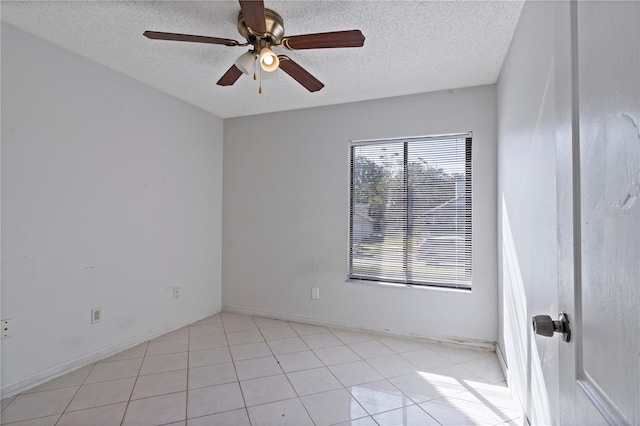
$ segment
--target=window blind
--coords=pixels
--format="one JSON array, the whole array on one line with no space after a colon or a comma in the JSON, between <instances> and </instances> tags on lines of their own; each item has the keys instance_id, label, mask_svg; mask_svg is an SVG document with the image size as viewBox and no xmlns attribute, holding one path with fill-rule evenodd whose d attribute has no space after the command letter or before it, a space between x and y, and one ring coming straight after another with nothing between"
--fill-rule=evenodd
<instances>
[{"instance_id":1,"label":"window blind","mask_svg":"<svg viewBox=\"0 0 640 426\"><path fill-rule=\"evenodd\" d=\"M351 142L350 228L349 237L349 278L382 282L464 288L471 288L471 231L472 211L471 134L391 140Z\"/></svg>"}]
</instances>

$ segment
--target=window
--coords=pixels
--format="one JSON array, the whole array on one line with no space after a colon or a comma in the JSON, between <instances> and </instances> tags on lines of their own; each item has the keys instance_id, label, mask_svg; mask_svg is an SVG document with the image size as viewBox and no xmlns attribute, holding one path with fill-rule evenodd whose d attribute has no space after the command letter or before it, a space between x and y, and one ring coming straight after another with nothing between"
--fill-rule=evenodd
<instances>
[{"instance_id":1,"label":"window","mask_svg":"<svg viewBox=\"0 0 640 426\"><path fill-rule=\"evenodd\" d=\"M471 289L471 226L472 212L471 133L467 134L387 140L351 142L350 230L349 253L349 279L383 282Z\"/></svg>"}]
</instances>

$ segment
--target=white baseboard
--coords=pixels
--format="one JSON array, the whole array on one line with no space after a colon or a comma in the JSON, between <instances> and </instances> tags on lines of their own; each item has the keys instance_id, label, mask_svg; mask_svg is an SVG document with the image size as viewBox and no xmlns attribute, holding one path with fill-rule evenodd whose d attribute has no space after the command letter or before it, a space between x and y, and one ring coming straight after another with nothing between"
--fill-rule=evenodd
<instances>
[{"instance_id":1,"label":"white baseboard","mask_svg":"<svg viewBox=\"0 0 640 426\"><path fill-rule=\"evenodd\" d=\"M396 337L400 337L424 340L455 345L459 345L488 350L495 351L496 343L492 342L472 339L463 339L455 337L421 335L414 333L392 332L385 330L367 328L360 325L346 322L315 318L303 316L251 309L228 306L223 306L223 311L241 314L258 316L288 321L300 322L317 325L333 327L357 331L369 332Z\"/></svg>"},{"instance_id":2,"label":"white baseboard","mask_svg":"<svg viewBox=\"0 0 640 426\"><path fill-rule=\"evenodd\" d=\"M20 393L53 379L93 363L109 357L115 354L138 345L142 343L222 311L219 304L213 308L183 317L176 321L171 322L126 339L114 344L102 348L74 359L49 368L15 382L3 385L0 391L3 399Z\"/></svg>"},{"instance_id":3,"label":"white baseboard","mask_svg":"<svg viewBox=\"0 0 640 426\"><path fill-rule=\"evenodd\" d=\"M514 389L511 385L511 378L507 364L502 351L500 345L496 345L496 353L500 366L502 370L508 386L511 391L512 398L519 412L520 417L523 421L524 425L529 426L530 424L527 417L526 412L522 403L516 392L512 389Z\"/></svg>"}]
</instances>

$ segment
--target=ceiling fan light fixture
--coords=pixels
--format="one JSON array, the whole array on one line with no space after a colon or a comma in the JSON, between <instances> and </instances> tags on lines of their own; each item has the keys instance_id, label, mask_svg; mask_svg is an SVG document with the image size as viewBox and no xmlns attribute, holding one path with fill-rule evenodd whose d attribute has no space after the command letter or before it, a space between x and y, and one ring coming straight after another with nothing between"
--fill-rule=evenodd
<instances>
[{"instance_id":1,"label":"ceiling fan light fixture","mask_svg":"<svg viewBox=\"0 0 640 426\"><path fill-rule=\"evenodd\" d=\"M236 61L235 64L244 74L249 75L252 73L255 67L255 58L254 54L250 51L243 53Z\"/></svg>"},{"instance_id":2,"label":"ceiling fan light fixture","mask_svg":"<svg viewBox=\"0 0 640 426\"><path fill-rule=\"evenodd\" d=\"M261 67L264 71L271 72L276 70L279 66L279 60L276 54L268 47L265 47L260 50L260 54L259 56Z\"/></svg>"},{"instance_id":3,"label":"ceiling fan light fixture","mask_svg":"<svg viewBox=\"0 0 640 426\"><path fill-rule=\"evenodd\" d=\"M293 50L322 49L360 47L364 45L365 38L361 31L356 29L350 30L295 35L285 37L283 18L272 10L264 7L264 0L239 0L240 10L237 20L237 30L247 42L241 42L231 39L190 34L185 34L151 31L145 31L142 35L150 39L208 44L243 47L250 46L250 50L239 57L216 83L220 86L233 86L242 74L252 74L255 81L259 73L260 78L275 77L280 73L273 72L279 68L310 92L317 92L325 85L298 64L286 56L278 56L271 50L271 46ZM260 60L260 70L257 69L256 60Z\"/></svg>"}]
</instances>

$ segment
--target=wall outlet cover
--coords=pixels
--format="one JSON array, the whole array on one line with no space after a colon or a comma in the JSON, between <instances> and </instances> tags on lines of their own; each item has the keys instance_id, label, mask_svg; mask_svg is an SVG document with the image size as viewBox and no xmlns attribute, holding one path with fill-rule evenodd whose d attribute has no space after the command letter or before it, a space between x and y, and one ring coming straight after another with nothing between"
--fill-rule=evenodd
<instances>
[{"instance_id":1,"label":"wall outlet cover","mask_svg":"<svg viewBox=\"0 0 640 426\"><path fill-rule=\"evenodd\" d=\"M2 328L1 333L1 337L3 338L10 337L13 335L14 327L14 320L12 319L6 319L1 321L1 326Z\"/></svg>"},{"instance_id":2,"label":"wall outlet cover","mask_svg":"<svg viewBox=\"0 0 640 426\"><path fill-rule=\"evenodd\" d=\"M100 306L96 308L92 309L91 314L91 324L95 324L100 322L102 317L101 310Z\"/></svg>"}]
</instances>

